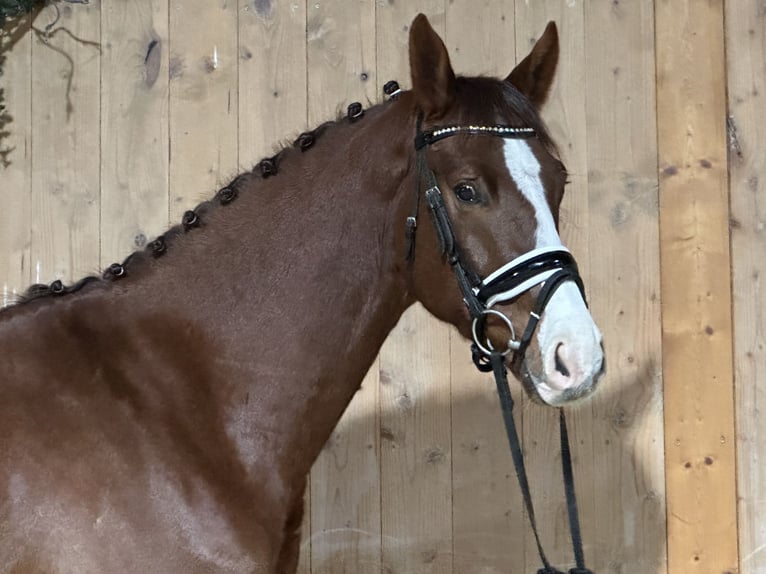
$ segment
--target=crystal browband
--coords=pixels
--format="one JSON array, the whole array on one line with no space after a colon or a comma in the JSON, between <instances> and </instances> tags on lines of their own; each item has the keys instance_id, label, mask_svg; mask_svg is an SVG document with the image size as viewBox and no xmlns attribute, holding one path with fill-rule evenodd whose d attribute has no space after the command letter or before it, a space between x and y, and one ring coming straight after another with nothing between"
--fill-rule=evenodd
<instances>
[{"instance_id":1,"label":"crystal browband","mask_svg":"<svg viewBox=\"0 0 766 574\"><path fill-rule=\"evenodd\" d=\"M535 136L535 129L528 127L492 126L468 125L466 126L450 126L436 127L432 129L418 133L415 139L415 148L418 150L426 146L448 137L459 134L484 135L490 135L507 138L526 138Z\"/></svg>"}]
</instances>

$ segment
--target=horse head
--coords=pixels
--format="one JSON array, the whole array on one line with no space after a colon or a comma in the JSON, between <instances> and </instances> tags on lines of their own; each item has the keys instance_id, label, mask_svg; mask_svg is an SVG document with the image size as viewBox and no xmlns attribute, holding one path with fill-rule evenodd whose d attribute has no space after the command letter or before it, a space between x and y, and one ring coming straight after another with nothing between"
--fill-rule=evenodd
<instances>
[{"instance_id":1,"label":"horse head","mask_svg":"<svg viewBox=\"0 0 766 574\"><path fill-rule=\"evenodd\" d=\"M425 17L420 14L411 26L409 47L412 84L410 103L418 123L416 141L417 208L408 219L412 251L412 289L417 299L436 316L455 325L464 336L473 340L480 359L502 351L513 373L521 381L532 398L551 405L561 405L592 393L605 371L602 337L588 310L576 263L562 242L558 230L559 209L568 175L539 113L550 91L559 55L558 33L552 21L531 51L504 80L455 77L446 48ZM434 224L418 221L416 212L428 209ZM418 241L413 240L417 225Z\"/></svg>"}]
</instances>

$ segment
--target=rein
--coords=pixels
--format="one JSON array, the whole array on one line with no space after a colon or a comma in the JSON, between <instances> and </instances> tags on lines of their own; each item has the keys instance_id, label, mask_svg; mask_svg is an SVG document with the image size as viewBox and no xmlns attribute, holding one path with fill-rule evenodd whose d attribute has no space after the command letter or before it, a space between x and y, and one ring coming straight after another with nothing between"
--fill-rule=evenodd
<instances>
[{"instance_id":1,"label":"rein","mask_svg":"<svg viewBox=\"0 0 766 574\"><path fill-rule=\"evenodd\" d=\"M498 391L501 409L517 477L543 568L537 574L565 574L550 564L542 547L539 535L522 451L512 412L514 404L508 383L504 357L512 352L511 368L520 367L544 310L556 290L567 281L575 281L585 302L584 286L575 261L569 250L561 246L538 248L526 253L504 265L483 279L461 258L460 250L444 200L435 175L427 163L426 150L429 145L454 135L485 135L515 139L535 137L533 128L502 126L444 126L422 131L422 116L418 116L415 143L418 171L412 212L405 222L408 245L407 260L414 261L415 241L422 183L425 183L425 199L438 236L441 253L450 263L472 320L473 342L471 346L473 362L481 372L493 372ZM562 458L562 470L573 550L577 567L569 570L569 574L593 574L585 565L566 420L563 409L558 409ZM505 315L492 307L497 303L510 302L540 284L540 288L522 336L517 340L512 321ZM506 351L496 350L485 335L488 316L498 317L508 328L511 334Z\"/></svg>"}]
</instances>

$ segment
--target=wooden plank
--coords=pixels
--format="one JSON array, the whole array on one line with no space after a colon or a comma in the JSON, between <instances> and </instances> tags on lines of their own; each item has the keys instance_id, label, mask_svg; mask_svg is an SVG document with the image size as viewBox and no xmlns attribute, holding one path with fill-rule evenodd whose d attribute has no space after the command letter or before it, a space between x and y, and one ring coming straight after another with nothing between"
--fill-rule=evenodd
<instances>
[{"instance_id":1,"label":"wooden plank","mask_svg":"<svg viewBox=\"0 0 766 574\"><path fill-rule=\"evenodd\" d=\"M584 4L585 62L582 78L586 100L588 204L589 285L591 310L603 331L608 373L591 405L593 460L590 472L579 475L580 492L592 491L595 505L586 552L595 571L666 572L662 406L659 254L657 187L654 21L652 2L594 2Z\"/></svg>"},{"instance_id":2,"label":"wooden plank","mask_svg":"<svg viewBox=\"0 0 766 574\"><path fill-rule=\"evenodd\" d=\"M382 571L393 573L452 573L451 466L450 404L449 330L418 305L405 312L395 331L387 340L380 353L381 451L381 487Z\"/></svg>"},{"instance_id":3,"label":"wooden plank","mask_svg":"<svg viewBox=\"0 0 766 574\"><path fill-rule=\"evenodd\" d=\"M723 7L722 1L700 2L662 0L656 8L657 68L657 109L660 179L663 345L669 568L671 572L736 572L738 564L736 524L735 451L729 237L725 119L726 108Z\"/></svg>"},{"instance_id":4,"label":"wooden plank","mask_svg":"<svg viewBox=\"0 0 766 574\"><path fill-rule=\"evenodd\" d=\"M313 574L381 573L380 560L381 539L380 506L380 475L379 458L380 448L378 412L379 363L377 359L364 379L361 389L355 396L311 471L311 570Z\"/></svg>"},{"instance_id":5,"label":"wooden plank","mask_svg":"<svg viewBox=\"0 0 766 574\"><path fill-rule=\"evenodd\" d=\"M99 42L100 7L98 1L87 5L61 6L57 27L72 33L52 32L48 38L38 34L32 41L32 232L31 255L34 282L48 282L59 278L68 282L90 272L97 263L99 255L99 89L100 67L98 47L75 39L75 37L91 42ZM56 20L56 6L50 6L36 19L35 26L41 29Z\"/></svg>"},{"instance_id":6,"label":"wooden plank","mask_svg":"<svg viewBox=\"0 0 766 574\"><path fill-rule=\"evenodd\" d=\"M304 3L239 0L239 43L240 55L239 78L239 123L244 127L239 134L240 169L249 169L263 157L272 155L285 141L289 141L307 127L306 40L306 8Z\"/></svg>"},{"instance_id":7,"label":"wooden plank","mask_svg":"<svg viewBox=\"0 0 766 574\"><path fill-rule=\"evenodd\" d=\"M444 40L450 55L451 63L456 74L470 76L487 75L503 79L509 74L515 63L516 50L515 43L515 25L514 8L512 3L499 3L492 0L452 0L448 5L446 11L446 30ZM467 19L474 18L478 13L481 17L476 26L465 26Z\"/></svg>"},{"instance_id":8,"label":"wooden plank","mask_svg":"<svg viewBox=\"0 0 766 574\"><path fill-rule=\"evenodd\" d=\"M452 572L452 533L450 404L449 329L432 317L421 306L417 305L406 312L381 351L381 486L382 570L392 574L418 572L423 574ZM441 0L419 1L378 5L377 24L378 77L381 84L395 78L404 89L410 86L408 51L409 24L418 12L426 13L436 31L445 36L445 2Z\"/></svg>"},{"instance_id":9,"label":"wooden plank","mask_svg":"<svg viewBox=\"0 0 766 574\"><path fill-rule=\"evenodd\" d=\"M239 170L250 170L261 158L270 156L282 145L307 128L306 6L304 2L282 2L238 0L239 52L239 136ZM311 502L310 482L306 489L299 574L309 574L311 567Z\"/></svg>"},{"instance_id":10,"label":"wooden plank","mask_svg":"<svg viewBox=\"0 0 766 574\"><path fill-rule=\"evenodd\" d=\"M586 287L591 292L589 201L587 190L587 145L585 92L580 89L585 73L584 5L575 3L528 3L516 2L516 49L518 61L527 55L550 20L555 20L559 31L560 58L553 88L542 113L555 140L559 145L562 158L570 173L569 182L560 213L562 239L577 257ZM528 469L534 488L535 509L545 549L549 558L558 566L574 566L560 466L557 411L523 400L523 432ZM593 545L596 541L594 506L595 485L589 480L593 470L592 417L592 404L566 408L571 428L581 522L588 564L595 562ZM540 567L540 560L531 530L525 522L524 535L526 543L526 571Z\"/></svg>"},{"instance_id":11,"label":"wooden plank","mask_svg":"<svg viewBox=\"0 0 766 574\"><path fill-rule=\"evenodd\" d=\"M104 3L102 13L102 33L103 37L101 129L102 147L102 266L107 266L146 244L147 239L161 233L167 226L168 204L168 9L167 0L126 0Z\"/></svg>"},{"instance_id":12,"label":"wooden plank","mask_svg":"<svg viewBox=\"0 0 766 574\"><path fill-rule=\"evenodd\" d=\"M312 507L311 512L311 569L313 574L359 574L380 572L380 487L378 403L379 365L376 361L312 469L311 476ZM350 3L340 0L307 3L307 34L308 125L313 127L333 118L353 101L360 101L365 105L376 98L375 49L375 5L372 0Z\"/></svg>"},{"instance_id":13,"label":"wooden plank","mask_svg":"<svg viewBox=\"0 0 766 574\"><path fill-rule=\"evenodd\" d=\"M16 294L24 291L30 283L31 201L31 88L32 35L30 31L31 17L26 17L13 26L4 28L5 37L0 36L0 58L3 70L3 99L0 103L5 109L0 111L1 130L4 134L0 144L0 203L3 207L0 229L0 308L9 304L15 299ZM11 49L11 36L20 37Z\"/></svg>"},{"instance_id":14,"label":"wooden plank","mask_svg":"<svg viewBox=\"0 0 766 574\"><path fill-rule=\"evenodd\" d=\"M452 460L453 536L454 572L463 574L516 571L524 562L524 538L526 527L522 500L518 487L501 415L496 391L491 375L478 372L471 361L469 343L453 328L450 332L450 364L453 382L452 391ZM502 3L491 1L456 0L448 5L446 15L446 42L455 72L467 75L490 75L504 79L515 65L515 24L513 3ZM517 404L521 404L521 388L514 382L511 387ZM482 18L475 25L465 26L479 12Z\"/></svg>"},{"instance_id":15,"label":"wooden plank","mask_svg":"<svg viewBox=\"0 0 766 574\"><path fill-rule=\"evenodd\" d=\"M762 2L747 0L725 4L727 70L728 80L729 135L732 281L733 297L737 442L737 476L740 573L766 572L766 474L763 463L766 458L766 421L761 414L766 407L766 292L763 287L763 277L766 270L763 255L766 251L766 239L763 232L766 222L766 207L761 199L766 179L766 161L763 151L766 141L766 133L762 119L766 113L766 32L763 23L766 13Z\"/></svg>"},{"instance_id":16,"label":"wooden plank","mask_svg":"<svg viewBox=\"0 0 766 574\"><path fill-rule=\"evenodd\" d=\"M359 100L365 105L370 101L375 101L379 94L376 82L375 7L373 0L360 0L352 5L342 0L326 0L322 2L310 3L307 16L307 55L308 77L308 120L310 127L334 118L338 111L345 112L346 104Z\"/></svg>"},{"instance_id":17,"label":"wooden plank","mask_svg":"<svg viewBox=\"0 0 766 574\"><path fill-rule=\"evenodd\" d=\"M213 3L203 0L171 0L169 7L169 33L170 45L169 68L169 133L170 143L169 186L171 222L178 221L183 212L211 196L215 189L233 177L238 168L238 43L237 6L229 3Z\"/></svg>"}]
</instances>

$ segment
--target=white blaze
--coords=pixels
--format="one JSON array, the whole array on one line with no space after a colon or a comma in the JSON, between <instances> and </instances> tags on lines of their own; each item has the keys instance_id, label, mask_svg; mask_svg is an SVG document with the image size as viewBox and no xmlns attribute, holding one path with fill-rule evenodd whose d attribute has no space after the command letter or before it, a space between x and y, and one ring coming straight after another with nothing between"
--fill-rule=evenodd
<instances>
[{"instance_id":1,"label":"white blaze","mask_svg":"<svg viewBox=\"0 0 766 574\"><path fill-rule=\"evenodd\" d=\"M568 384L577 385L598 372L603 358L600 346L601 335L591 317L576 285L569 280L557 289L545 309L537 333L537 337L543 360L544 373L548 382L559 388L568 386L565 382L553 383L554 379L560 378L555 367L555 356L558 345L564 344L568 366L572 372ZM522 139L504 139L504 156L508 170L518 189L533 207L536 219L535 248L562 246L540 176L541 167L528 142ZM542 389L538 386L544 401L552 390L545 382Z\"/></svg>"},{"instance_id":2,"label":"white blaze","mask_svg":"<svg viewBox=\"0 0 766 574\"><path fill-rule=\"evenodd\" d=\"M557 231L553 217L548 204L540 176L540 165L527 142L522 139L504 139L504 153L506 164L512 178L523 195L533 206L537 223L535 248L561 246L562 242Z\"/></svg>"}]
</instances>

